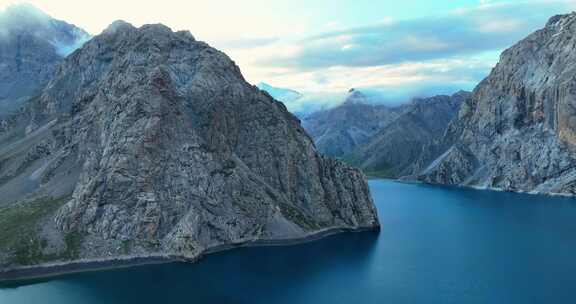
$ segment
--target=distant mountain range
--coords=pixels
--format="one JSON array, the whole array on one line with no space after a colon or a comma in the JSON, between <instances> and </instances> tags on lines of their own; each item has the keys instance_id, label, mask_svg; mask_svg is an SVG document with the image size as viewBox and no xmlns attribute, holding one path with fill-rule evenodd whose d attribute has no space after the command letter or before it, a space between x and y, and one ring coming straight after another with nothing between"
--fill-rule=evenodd
<instances>
[{"instance_id":1,"label":"distant mountain range","mask_svg":"<svg viewBox=\"0 0 576 304\"><path fill-rule=\"evenodd\" d=\"M318 149L325 154L343 159L361 168L370 174L389 177L397 177L402 176L410 165L421 155L423 146L433 139L442 135L448 124L456 115L462 102L471 94L467 92L459 92L452 96L437 96L429 98L417 98L408 103L395 106L380 104L372 97L367 96L362 90L351 89L346 98L339 106L326 110L315 112L304 117L302 123L305 128L314 139Z\"/></svg>"},{"instance_id":2,"label":"distant mountain range","mask_svg":"<svg viewBox=\"0 0 576 304\"><path fill-rule=\"evenodd\" d=\"M372 175L398 178L411 173L411 168L414 162L424 153L424 148L436 138L442 136L451 120L456 117L462 103L466 101L470 96L469 92L462 91L450 96L441 95L428 98L419 98L404 106L400 107L401 113L398 117L382 128L365 143L359 146L345 156L346 160Z\"/></svg>"},{"instance_id":3,"label":"distant mountain range","mask_svg":"<svg viewBox=\"0 0 576 304\"><path fill-rule=\"evenodd\" d=\"M346 98L340 105L330 109L317 111L306 116L302 119L302 124L315 141L316 145L321 152L334 157L342 157L351 152L357 147L365 143L374 135L384 127L400 116L404 109L403 107L390 107L382 105L375 105L368 102L368 97L359 90L350 89Z\"/></svg>"}]
</instances>

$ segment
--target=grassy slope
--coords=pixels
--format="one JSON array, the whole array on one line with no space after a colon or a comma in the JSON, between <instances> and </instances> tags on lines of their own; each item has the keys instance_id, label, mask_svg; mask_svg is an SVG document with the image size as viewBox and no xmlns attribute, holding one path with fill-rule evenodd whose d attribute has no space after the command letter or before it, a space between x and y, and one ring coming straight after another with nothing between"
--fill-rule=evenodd
<instances>
[{"instance_id":1,"label":"grassy slope","mask_svg":"<svg viewBox=\"0 0 576 304\"><path fill-rule=\"evenodd\" d=\"M82 236L76 233L71 233L64 236L64 240L66 245L66 249L60 252L52 254L45 254L44 250L47 246L48 242L40 236L40 224L49 217L53 215L68 199L67 197L57 199L47 198L34 201L29 203L0 208L0 252L8 253L8 261L0 261L0 264L17 265L33 265L48 261L58 260L73 259L78 256L82 240Z\"/></svg>"}]
</instances>

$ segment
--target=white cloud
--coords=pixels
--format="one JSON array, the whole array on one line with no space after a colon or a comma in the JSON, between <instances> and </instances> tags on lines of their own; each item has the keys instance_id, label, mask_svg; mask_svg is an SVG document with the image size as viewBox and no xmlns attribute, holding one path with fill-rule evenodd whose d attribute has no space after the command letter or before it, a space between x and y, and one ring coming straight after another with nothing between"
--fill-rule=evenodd
<instances>
[{"instance_id":1,"label":"white cloud","mask_svg":"<svg viewBox=\"0 0 576 304\"><path fill-rule=\"evenodd\" d=\"M551 14L565 12L576 7L576 0L546 0L478 1L476 6L447 12L445 16L424 17L414 20L403 20L384 15L371 26L360 28L346 28L344 21L333 18L325 20L313 27L305 11L279 12L277 1L263 0L225 1L191 1L169 0L158 1L114 0L86 1L52 0L27 0L56 18L81 26L93 34L97 34L115 19L123 19L137 26L147 23L163 23L176 30L189 29L197 39L203 40L224 51L238 64L249 81L255 83L262 81L302 91L341 92L351 87L376 87L405 92L427 91L422 89L443 82L447 88L470 87L487 73L496 60L495 56L487 58L482 55L486 51L498 52L529 32L541 27ZM320 62L306 62L301 55L312 48ZM263 59L279 62L287 58L293 59L292 64L283 66L263 64ZM455 24L450 20L465 20L467 29L483 36L468 37L471 31L463 31L462 23ZM401 27L402 33L388 40L382 40L378 33L394 36ZM5 5L18 0L0 0L0 8ZM366 29L361 40L356 33ZM279 20L277 14L283 14L283 19Z\"/></svg>"},{"instance_id":2,"label":"white cloud","mask_svg":"<svg viewBox=\"0 0 576 304\"><path fill-rule=\"evenodd\" d=\"M471 88L489 73L490 69L497 61L496 54L523 38L531 32L543 26L549 17L555 14L568 12L576 6L576 0L533 0L529 1L484 1L475 7L469 7L450 12L443 16L425 17L413 20L390 20L367 27L333 30L300 40L281 41L267 51L262 51L250 65L259 67L251 70L249 79L272 81L282 86L302 90L325 90L335 92L346 90L351 87L378 87L393 91L417 92L433 83L440 85L444 83L447 88ZM276 52L271 50L280 50L292 47L290 52ZM487 52L494 56L484 56Z\"/></svg>"}]
</instances>

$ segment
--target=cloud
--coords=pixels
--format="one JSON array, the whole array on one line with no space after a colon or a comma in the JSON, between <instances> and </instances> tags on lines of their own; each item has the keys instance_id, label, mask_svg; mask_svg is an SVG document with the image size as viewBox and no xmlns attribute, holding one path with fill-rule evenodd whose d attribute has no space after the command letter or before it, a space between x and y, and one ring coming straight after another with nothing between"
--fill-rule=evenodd
<instances>
[{"instance_id":1,"label":"cloud","mask_svg":"<svg viewBox=\"0 0 576 304\"><path fill-rule=\"evenodd\" d=\"M259 62L259 64L275 67L285 67L303 69L318 69L338 66L357 67L367 67L469 56L483 52L504 49L543 25L550 16L562 12L568 12L575 7L575 1L549 1L534 1L494 2L484 1L476 7L456 10L443 16L424 17L410 20L388 21L377 25L325 32L298 41L299 49L289 56L280 56L273 54Z\"/></svg>"},{"instance_id":2,"label":"cloud","mask_svg":"<svg viewBox=\"0 0 576 304\"><path fill-rule=\"evenodd\" d=\"M93 33L98 33L114 19L125 19L135 25L162 22L176 30L189 29L197 39L204 40L227 53L240 67L246 79L252 83L267 82L306 93L315 92L334 96L345 93L351 87L381 90L391 100L407 100L414 96L430 95L463 89L471 89L486 75L497 61L500 52L543 25L551 15L568 12L576 7L576 0L488 0L444 1L441 5L431 1L420 0L423 7L436 7L431 16L412 19L402 19L427 13L418 9L403 14L387 9L397 6L387 1L341 1L339 10L332 10L333 1L271 1L261 0L239 1L190 1L166 0L162 2L138 2L138 14L134 14L134 1L103 0L99 1L26 0L59 19L80 25ZM457 7L460 3L475 3L470 6L438 14L439 10ZM303 100L303 106L321 99L319 94L310 100ZM22 0L0 0L0 8L6 3ZM69 48L58 48L63 53L69 53ZM0 38L6 28L0 26ZM330 97L330 103L339 99ZM114 10L105 9L112 6Z\"/></svg>"},{"instance_id":3,"label":"cloud","mask_svg":"<svg viewBox=\"0 0 576 304\"><path fill-rule=\"evenodd\" d=\"M243 37L241 38L236 38L228 39L221 41L217 41L216 43L219 48L228 49L247 49L265 46L270 45L280 40L276 37Z\"/></svg>"},{"instance_id":4,"label":"cloud","mask_svg":"<svg viewBox=\"0 0 576 304\"><path fill-rule=\"evenodd\" d=\"M92 38L89 34L76 28L71 34L71 37L68 37L67 41L62 41L58 39L53 39L50 43L55 47L56 51L60 56L65 57L69 55L76 50L80 48L87 42Z\"/></svg>"},{"instance_id":5,"label":"cloud","mask_svg":"<svg viewBox=\"0 0 576 304\"><path fill-rule=\"evenodd\" d=\"M264 75L263 78L290 88L296 88L306 97L290 103L288 107L291 111L305 113L323 108L329 108L342 102L347 91L351 88L360 89L364 92L372 92L376 96L375 103L393 105L403 104L410 101L415 97L425 97L437 95L450 95L459 90L472 90L480 80L487 75L498 57L499 52L489 52L467 58L447 59L439 59L422 62L412 62L389 65L369 67L334 67L323 69L301 71L297 70L287 70L275 71Z\"/></svg>"},{"instance_id":6,"label":"cloud","mask_svg":"<svg viewBox=\"0 0 576 304\"><path fill-rule=\"evenodd\" d=\"M427 89L423 87L438 86L442 85L470 89L488 74L499 56L499 52L488 52L465 58L437 59L419 62L408 62L390 65L349 67L339 66L317 69L308 69L304 70L279 68L262 71L261 77L272 83L277 83L284 87L293 88L302 91L329 91L336 92L347 91L350 87L367 88L377 88L390 91L399 90L405 93L398 98L409 98L411 94L417 95L425 92L436 93L442 93Z\"/></svg>"},{"instance_id":7,"label":"cloud","mask_svg":"<svg viewBox=\"0 0 576 304\"><path fill-rule=\"evenodd\" d=\"M52 18L40 10L33 6L28 4L17 4L8 6L4 8L0 5L0 39L15 39L15 34L24 31L28 34L32 35L51 44L58 55L65 57L80 47L92 37L89 34L82 30L66 23Z\"/></svg>"}]
</instances>

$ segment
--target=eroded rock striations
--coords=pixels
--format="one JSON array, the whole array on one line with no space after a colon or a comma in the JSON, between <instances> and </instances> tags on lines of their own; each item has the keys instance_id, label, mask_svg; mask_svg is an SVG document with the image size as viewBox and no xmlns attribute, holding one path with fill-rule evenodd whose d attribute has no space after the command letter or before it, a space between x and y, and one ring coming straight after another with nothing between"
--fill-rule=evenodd
<instances>
[{"instance_id":1,"label":"eroded rock striations","mask_svg":"<svg viewBox=\"0 0 576 304\"><path fill-rule=\"evenodd\" d=\"M24 101L37 94L52 76L58 63L67 55L91 37L82 30L65 22L53 19L34 7L25 4L9 6L5 11L0 11L0 117L13 113L21 106Z\"/></svg>"},{"instance_id":2,"label":"eroded rock striations","mask_svg":"<svg viewBox=\"0 0 576 304\"><path fill-rule=\"evenodd\" d=\"M418 162L413 171L419 180L436 183L495 188L513 191L531 191L540 193L572 195L576 193L576 161L575 157L576 133L576 82L576 54L575 49L576 13L552 17L544 28L532 34L502 54L500 61L489 76L475 89L473 97L463 104L457 119L452 122L444 137L431 146Z\"/></svg>"},{"instance_id":3,"label":"eroded rock striations","mask_svg":"<svg viewBox=\"0 0 576 304\"><path fill-rule=\"evenodd\" d=\"M2 262L5 267L65 260L160 256L194 258L214 248L243 243L302 239L327 231L378 229L379 222L363 173L340 162L321 156L299 122L283 105L245 81L239 69L226 55L195 39L189 32L174 32L162 25L145 25L139 29L119 20L65 59L39 97L30 100L20 114L3 121L4 126L0 133L0 208L5 211L34 216L37 226L26 230L29 247L16 240L4 244ZM29 206L45 206L39 211L30 212ZM0 217L0 225L10 223ZM13 229L25 229L14 223Z\"/></svg>"}]
</instances>

